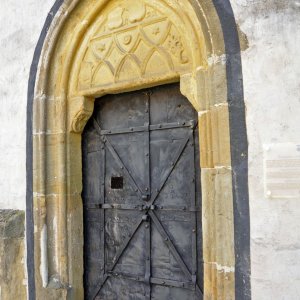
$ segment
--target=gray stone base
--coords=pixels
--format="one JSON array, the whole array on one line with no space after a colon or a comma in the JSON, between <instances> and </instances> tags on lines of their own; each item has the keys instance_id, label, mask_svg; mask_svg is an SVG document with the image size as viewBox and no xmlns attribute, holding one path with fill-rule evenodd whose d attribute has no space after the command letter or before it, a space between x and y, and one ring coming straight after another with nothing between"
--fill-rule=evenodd
<instances>
[{"instance_id":1,"label":"gray stone base","mask_svg":"<svg viewBox=\"0 0 300 300\"><path fill-rule=\"evenodd\" d=\"M11 300L18 299L22 300L27 298L26 282L25 278L25 241L24 237L25 227L25 215L24 211L8 210L0 210L0 300Z\"/></svg>"}]
</instances>

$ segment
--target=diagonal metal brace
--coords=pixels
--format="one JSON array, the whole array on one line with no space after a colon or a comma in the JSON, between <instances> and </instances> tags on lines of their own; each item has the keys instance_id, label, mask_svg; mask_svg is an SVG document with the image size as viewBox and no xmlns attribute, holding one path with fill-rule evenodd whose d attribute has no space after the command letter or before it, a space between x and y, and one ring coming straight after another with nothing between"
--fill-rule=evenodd
<instances>
[{"instance_id":1,"label":"diagonal metal brace","mask_svg":"<svg viewBox=\"0 0 300 300\"><path fill-rule=\"evenodd\" d=\"M139 193L139 197L143 197L143 195L140 188L133 178L116 151L112 145L107 137L103 137L104 140L103 141L106 145L106 146L111 153L117 163L131 183L134 188L135 191ZM94 126L97 131L100 136L101 134L101 128L96 119L94 119Z\"/></svg>"},{"instance_id":2,"label":"diagonal metal brace","mask_svg":"<svg viewBox=\"0 0 300 300\"><path fill-rule=\"evenodd\" d=\"M170 238L168 234L161 223L159 219L154 211L149 211L149 215L157 228L160 234L165 241L168 247L180 266L182 270L185 274L190 282L191 282L195 285L196 293L197 293L199 297L203 297L203 293L196 282L196 278L192 275L178 251L173 243Z\"/></svg>"},{"instance_id":3,"label":"diagonal metal brace","mask_svg":"<svg viewBox=\"0 0 300 300\"><path fill-rule=\"evenodd\" d=\"M169 168L169 169L165 174L165 176L164 176L160 186L152 195L149 205L155 204L154 203L155 201L168 180L168 179L172 173L183 152L186 147L189 140L189 137L187 137L182 143L177 151L175 155L175 159Z\"/></svg>"},{"instance_id":4,"label":"diagonal metal brace","mask_svg":"<svg viewBox=\"0 0 300 300\"><path fill-rule=\"evenodd\" d=\"M136 225L131 235L126 239L121 248L120 248L112 266L110 270L106 271L109 272L113 272L114 269L118 263L123 253L128 246L134 235L136 233L143 221L144 220L140 220ZM99 283L95 289L94 293L91 295L93 295L92 299L95 299L98 294L108 278L108 277L109 276L105 275L102 281Z\"/></svg>"}]
</instances>

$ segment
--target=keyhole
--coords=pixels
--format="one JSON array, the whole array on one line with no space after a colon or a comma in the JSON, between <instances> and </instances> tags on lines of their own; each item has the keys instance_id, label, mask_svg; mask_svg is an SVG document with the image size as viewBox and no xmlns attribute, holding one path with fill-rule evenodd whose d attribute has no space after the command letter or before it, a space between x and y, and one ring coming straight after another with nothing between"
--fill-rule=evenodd
<instances>
[{"instance_id":1,"label":"keyhole","mask_svg":"<svg viewBox=\"0 0 300 300\"><path fill-rule=\"evenodd\" d=\"M111 177L111 189L123 189L123 177Z\"/></svg>"}]
</instances>

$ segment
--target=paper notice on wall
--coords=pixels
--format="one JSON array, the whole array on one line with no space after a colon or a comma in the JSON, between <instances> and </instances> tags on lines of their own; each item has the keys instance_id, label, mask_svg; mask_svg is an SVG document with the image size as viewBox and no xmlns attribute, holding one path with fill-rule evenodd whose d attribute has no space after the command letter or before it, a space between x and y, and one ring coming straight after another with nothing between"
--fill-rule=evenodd
<instances>
[{"instance_id":1,"label":"paper notice on wall","mask_svg":"<svg viewBox=\"0 0 300 300\"><path fill-rule=\"evenodd\" d=\"M300 199L300 144L285 143L283 144L272 144L264 145L264 172L265 194L267 198L294 199Z\"/></svg>"}]
</instances>

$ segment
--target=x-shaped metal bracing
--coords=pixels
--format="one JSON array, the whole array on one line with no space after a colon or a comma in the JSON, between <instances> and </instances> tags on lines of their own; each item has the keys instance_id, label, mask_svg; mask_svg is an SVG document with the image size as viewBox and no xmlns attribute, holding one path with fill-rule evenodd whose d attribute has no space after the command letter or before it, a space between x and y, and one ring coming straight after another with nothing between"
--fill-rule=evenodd
<instances>
[{"instance_id":1,"label":"x-shaped metal bracing","mask_svg":"<svg viewBox=\"0 0 300 300\"><path fill-rule=\"evenodd\" d=\"M159 188L155 189L145 209L145 214L149 216L155 225L158 231L162 237L170 251L172 253L180 267L190 282L191 281L195 285L196 293L201 297L203 297L203 293L194 279L195 277L189 270L174 244L166 231L154 210L151 209L175 167L188 143L190 139L189 135L187 138L185 138L176 152L174 161L170 165L168 170L165 173L160 184ZM110 152L120 168L123 170L124 174L130 182L137 192L141 199L143 195L141 189L135 181L130 172L126 167L122 161L118 154L110 142L107 136L102 139L105 144L107 148ZM122 255L132 239L144 221L142 218L133 228L132 233L124 242L120 248L114 260L110 270L106 273L112 273L119 261ZM109 275L105 274L101 282L97 286L93 295L92 299L95 299L99 293L101 289L109 277ZM94 126L98 134L103 137L101 128L96 119L94 119Z\"/></svg>"}]
</instances>

